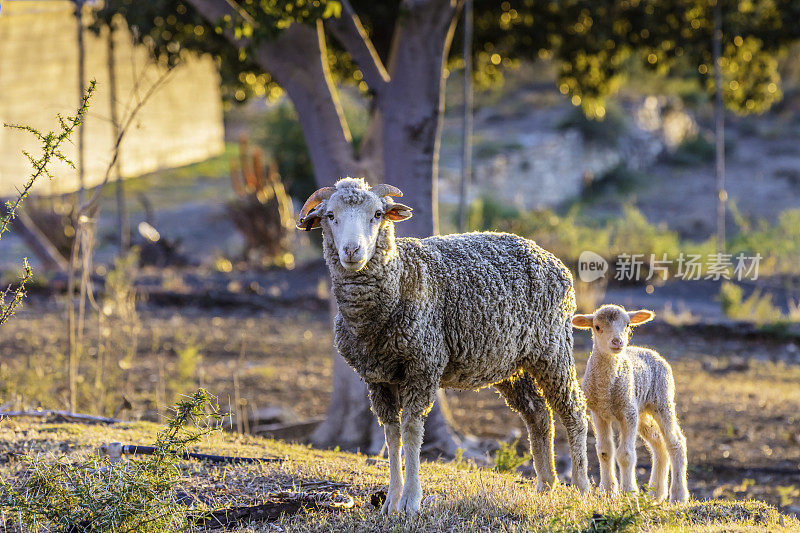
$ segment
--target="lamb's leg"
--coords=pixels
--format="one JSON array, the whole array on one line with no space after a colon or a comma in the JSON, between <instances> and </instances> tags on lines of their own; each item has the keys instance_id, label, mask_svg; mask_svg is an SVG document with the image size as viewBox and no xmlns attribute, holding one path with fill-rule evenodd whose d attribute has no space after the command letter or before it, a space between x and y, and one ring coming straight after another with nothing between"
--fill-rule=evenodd
<instances>
[{"instance_id":1,"label":"lamb's leg","mask_svg":"<svg viewBox=\"0 0 800 533\"><path fill-rule=\"evenodd\" d=\"M384 514L397 512L403 487L403 475L400 458L401 435L399 411L399 400L397 386L378 384L369 384L370 396L373 409L379 421L383 425L388 452L389 462L389 485L386 499L380 511Z\"/></svg>"},{"instance_id":2,"label":"lamb's leg","mask_svg":"<svg viewBox=\"0 0 800 533\"><path fill-rule=\"evenodd\" d=\"M592 421L595 435L596 447L600 468L600 489L608 494L612 494L616 493L618 489L615 471L614 443L612 425L611 420L605 420L592 411Z\"/></svg>"},{"instance_id":3,"label":"lamb's leg","mask_svg":"<svg viewBox=\"0 0 800 533\"><path fill-rule=\"evenodd\" d=\"M620 422L621 431L619 445L616 452L616 457L620 470L620 482L622 492L626 493L639 491L636 481L636 463L637 459L636 448L636 439L638 427L638 412L632 410L625 413Z\"/></svg>"},{"instance_id":4,"label":"lamb's leg","mask_svg":"<svg viewBox=\"0 0 800 533\"><path fill-rule=\"evenodd\" d=\"M566 428L572 463L572 484L582 492L586 492L589 488L586 444L588 428L585 398L577 380L575 368L570 345L564 345L554 360L556 364L551 365L541 364L532 369L532 373L543 390L548 403L559 416Z\"/></svg>"},{"instance_id":5,"label":"lamb's leg","mask_svg":"<svg viewBox=\"0 0 800 533\"><path fill-rule=\"evenodd\" d=\"M666 498L668 486L668 477L670 461L666 446L659 427L653 418L647 414L643 414L640 419L639 424L639 432L647 444L650 451L652 462L649 489L656 501L661 501Z\"/></svg>"},{"instance_id":6,"label":"lamb's leg","mask_svg":"<svg viewBox=\"0 0 800 533\"><path fill-rule=\"evenodd\" d=\"M554 463L554 454L553 450L554 430L552 413L541 391L530 374L524 372L517 377L495 384L495 388L503 395L509 407L518 413L526 424L532 456L537 477L536 490L542 492L551 489L558 481Z\"/></svg>"},{"instance_id":7,"label":"lamb's leg","mask_svg":"<svg viewBox=\"0 0 800 533\"><path fill-rule=\"evenodd\" d=\"M662 430L667 446L667 450L670 456L672 480L670 490L670 502L686 502L689 496L687 485L687 461L686 440L678 424L674 403L670 403L657 411L655 418Z\"/></svg>"},{"instance_id":8,"label":"lamb's leg","mask_svg":"<svg viewBox=\"0 0 800 533\"><path fill-rule=\"evenodd\" d=\"M402 513L413 514L418 513L421 507L422 491L419 476L420 452L423 438L425 417L431 409L436 396L436 385L425 387L421 385L422 379L414 380L409 378L410 387L401 389L401 402L402 406L401 421L401 433L403 446L405 469L405 480L399 504L398 511Z\"/></svg>"}]
</instances>

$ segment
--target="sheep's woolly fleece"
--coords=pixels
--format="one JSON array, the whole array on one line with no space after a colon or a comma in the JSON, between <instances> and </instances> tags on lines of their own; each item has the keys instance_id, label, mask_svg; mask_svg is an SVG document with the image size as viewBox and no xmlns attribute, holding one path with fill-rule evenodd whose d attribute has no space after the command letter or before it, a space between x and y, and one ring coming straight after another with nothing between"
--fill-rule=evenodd
<instances>
[{"instance_id":1,"label":"sheep's woolly fleece","mask_svg":"<svg viewBox=\"0 0 800 533\"><path fill-rule=\"evenodd\" d=\"M474 233L424 238L395 238L393 222L384 221L378 233L375 253L363 269L351 273L342 268L326 222L323 218L324 255L332 277L333 289L339 308L335 330L337 349L369 384L383 383L400 385L402 406L392 405L391 397L384 398L388 405L374 405L381 422L396 422L399 411L425 413L431 408L437 387L472 389L511 380L529 371L553 409L563 418L569 432L586 435L585 402L576 377L573 358L571 317L576 307L571 273L557 258L531 241L507 233ZM366 198L367 187L363 180L339 180L336 193L355 206ZM585 436L583 462L585 466Z\"/></svg>"}]
</instances>

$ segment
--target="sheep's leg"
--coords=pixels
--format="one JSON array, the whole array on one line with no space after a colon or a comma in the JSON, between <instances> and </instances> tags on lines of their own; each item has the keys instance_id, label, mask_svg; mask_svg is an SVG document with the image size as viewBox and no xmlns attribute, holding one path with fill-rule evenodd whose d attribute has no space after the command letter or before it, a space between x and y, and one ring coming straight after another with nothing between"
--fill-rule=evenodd
<instances>
[{"instance_id":1,"label":"sheep's leg","mask_svg":"<svg viewBox=\"0 0 800 533\"><path fill-rule=\"evenodd\" d=\"M419 476L420 452L423 438L425 417L431 409L436 396L436 385L427 388L423 388L412 386L401 391L402 408L401 419L401 435L403 446L405 473L405 480L398 508L400 513L415 514L421 509L422 491ZM423 382L423 378L415 379L408 379L410 383L418 384Z\"/></svg>"},{"instance_id":2,"label":"sheep's leg","mask_svg":"<svg viewBox=\"0 0 800 533\"><path fill-rule=\"evenodd\" d=\"M401 435L400 424L384 424L384 431L389 454L389 485L386 499L380 511L384 514L388 514L397 512L399 507L403 488L403 473L401 467L401 456L400 452L401 440Z\"/></svg>"},{"instance_id":3,"label":"sheep's leg","mask_svg":"<svg viewBox=\"0 0 800 533\"><path fill-rule=\"evenodd\" d=\"M509 407L520 415L526 425L537 478L536 491L543 492L549 490L558 482L557 474L555 469L553 448L554 430L552 412L543 395L530 374L524 372L517 378L508 380L495 384L495 388L503 395Z\"/></svg>"},{"instance_id":4,"label":"sheep's leg","mask_svg":"<svg viewBox=\"0 0 800 533\"><path fill-rule=\"evenodd\" d=\"M669 455L660 429L654 419L650 416L645 414L640 418L639 425L639 432L645 441L649 449L652 461L649 485L649 489L656 501L661 501L666 498L668 486L668 478L670 462Z\"/></svg>"},{"instance_id":5,"label":"sheep's leg","mask_svg":"<svg viewBox=\"0 0 800 533\"><path fill-rule=\"evenodd\" d=\"M401 444L401 433L399 413L399 402L397 385L369 384L371 402L375 413L379 421L383 425L388 452L389 464L389 485L386 499L380 511L384 514L394 513L398 511L403 485L403 474L401 466L400 448Z\"/></svg>"},{"instance_id":6,"label":"sheep's leg","mask_svg":"<svg viewBox=\"0 0 800 533\"><path fill-rule=\"evenodd\" d=\"M566 428L572 463L572 484L582 492L586 492L589 488L586 444L588 428L586 408L586 401L578 382L571 350L571 344L564 342L559 354L555 356L553 361L559 364L554 368L542 362L531 370L543 390L548 403L559 416Z\"/></svg>"},{"instance_id":7,"label":"sheep's leg","mask_svg":"<svg viewBox=\"0 0 800 533\"><path fill-rule=\"evenodd\" d=\"M689 496L687 485L687 461L686 440L678 424L674 403L671 403L658 411L655 417L663 433L667 446L667 450L670 456L672 480L670 490L670 502L686 502Z\"/></svg>"},{"instance_id":8,"label":"sheep's leg","mask_svg":"<svg viewBox=\"0 0 800 533\"><path fill-rule=\"evenodd\" d=\"M621 428L619 445L616 453L616 457L620 470L620 480L622 492L626 493L639 491L636 481L636 464L637 460L636 447L636 440L638 425L638 413L634 411L626 412L620 421Z\"/></svg>"},{"instance_id":9,"label":"sheep's leg","mask_svg":"<svg viewBox=\"0 0 800 533\"><path fill-rule=\"evenodd\" d=\"M595 436L596 451L598 456L600 468L600 490L604 491L609 494L615 494L618 489L615 471L614 442L612 426L611 420L605 420L592 411L591 415Z\"/></svg>"}]
</instances>

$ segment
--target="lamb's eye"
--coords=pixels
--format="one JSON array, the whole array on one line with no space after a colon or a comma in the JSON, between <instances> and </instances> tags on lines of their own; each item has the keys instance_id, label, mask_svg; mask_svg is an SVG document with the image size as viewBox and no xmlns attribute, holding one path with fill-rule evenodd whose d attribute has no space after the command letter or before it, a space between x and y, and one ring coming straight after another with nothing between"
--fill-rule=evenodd
<instances>
[{"instance_id":1,"label":"lamb's eye","mask_svg":"<svg viewBox=\"0 0 800 533\"><path fill-rule=\"evenodd\" d=\"M380 219L383 215L384 214L380 211L376 211L375 216L376 219Z\"/></svg>"},{"instance_id":2,"label":"lamb's eye","mask_svg":"<svg viewBox=\"0 0 800 533\"><path fill-rule=\"evenodd\" d=\"M600 331L600 327L596 325L595 328L595 330L599 332Z\"/></svg>"},{"instance_id":3,"label":"lamb's eye","mask_svg":"<svg viewBox=\"0 0 800 533\"><path fill-rule=\"evenodd\" d=\"M326 215L328 219L332 221L333 219L334 221L334 215L331 213L330 213Z\"/></svg>"}]
</instances>

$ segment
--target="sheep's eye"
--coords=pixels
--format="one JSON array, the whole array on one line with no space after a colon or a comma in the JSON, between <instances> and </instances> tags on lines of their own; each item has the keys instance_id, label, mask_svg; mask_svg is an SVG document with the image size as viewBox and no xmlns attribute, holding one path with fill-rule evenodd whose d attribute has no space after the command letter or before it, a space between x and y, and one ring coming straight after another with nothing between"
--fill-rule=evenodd
<instances>
[{"instance_id":1,"label":"sheep's eye","mask_svg":"<svg viewBox=\"0 0 800 533\"><path fill-rule=\"evenodd\" d=\"M375 216L376 219L380 219L383 215L384 214L380 211L376 211Z\"/></svg>"},{"instance_id":2,"label":"sheep's eye","mask_svg":"<svg viewBox=\"0 0 800 533\"><path fill-rule=\"evenodd\" d=\"M595 330L599 332L600 331L600 327L596 325L595 328Z\"/></svg>"},{"instance_id":3,"label":"sheep's eye","mask_svg":"<svg viewBox=\"0 0 800 533\"><path fill-rule=\"evenodd\" d=\"M334 215L331 213L330 213L326 215L328 219L332 221L334 219Z\"/></svg>"}]
</instances>

